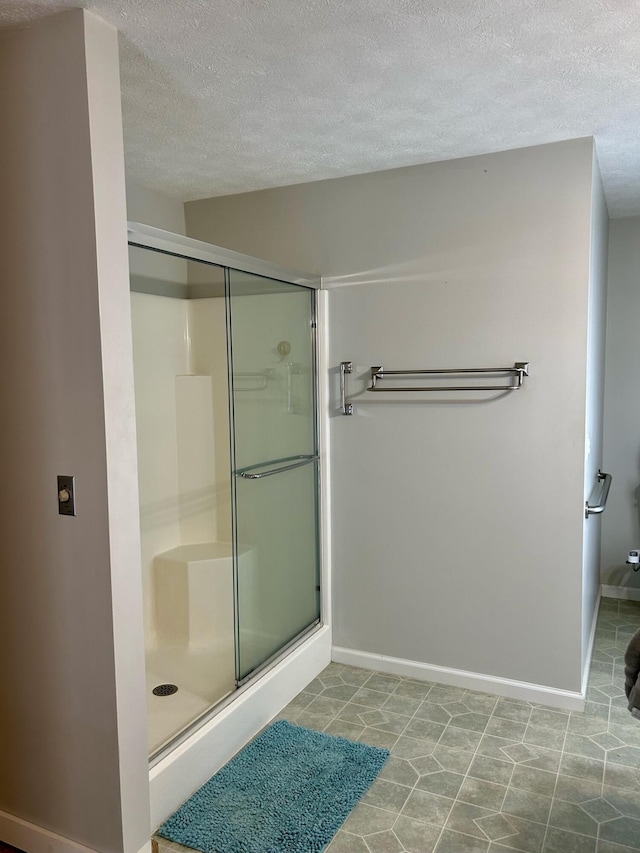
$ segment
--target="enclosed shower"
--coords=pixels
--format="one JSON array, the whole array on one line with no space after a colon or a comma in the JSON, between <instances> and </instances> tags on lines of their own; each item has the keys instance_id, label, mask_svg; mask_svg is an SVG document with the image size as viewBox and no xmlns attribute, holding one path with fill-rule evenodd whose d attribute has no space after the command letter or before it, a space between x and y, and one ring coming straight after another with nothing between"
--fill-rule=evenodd
<instances>
[{"instance_id":1,"label":"enclosed shower","mask_svg":"<svg viewBox=\"0 0 640 853\"><path fill-rule=\"evenodd\" d=\"M139 488L150 756L159 756L208 718L319 626L321 620L316 319L316 279L150 227L130 224L129 232Z\"/></svg>"}]
</instances>

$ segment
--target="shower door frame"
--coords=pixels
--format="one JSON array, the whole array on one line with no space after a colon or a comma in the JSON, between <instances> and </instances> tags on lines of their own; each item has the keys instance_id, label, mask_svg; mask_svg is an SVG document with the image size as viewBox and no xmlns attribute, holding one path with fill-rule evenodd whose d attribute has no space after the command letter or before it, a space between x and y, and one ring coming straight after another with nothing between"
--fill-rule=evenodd
<instances>
[{"instance_id":1,"label":"shower door frame","mask_svg":"<svg viewBox=\"0 0 640 853\"><path fill-rule=\"evenodd\" d=\"M328 374L326 324L326 307L321 277L294 270L251 256L161 229L135 222L127 222L127 238L130 245L166 254L186 260L200 261L224 268L226 283L229 269L253 274L269 279L300 285L314 291L313 314L315 325L312 336L313 358L315 369L314 393L315 397L315 426L319 456L316 505L317 513L320 607L319 621L286 644L251 677L239 684L233 692L207 710L150 758L150 767L154 766L181 743L187 740L193 733L229 706L253 684L273 669L312 636L330 623L329 528L328 483L328 426L326 422L329 395L326 378ZM234 610L238 606L234 596Z\"/></svg>"}]
</instances>

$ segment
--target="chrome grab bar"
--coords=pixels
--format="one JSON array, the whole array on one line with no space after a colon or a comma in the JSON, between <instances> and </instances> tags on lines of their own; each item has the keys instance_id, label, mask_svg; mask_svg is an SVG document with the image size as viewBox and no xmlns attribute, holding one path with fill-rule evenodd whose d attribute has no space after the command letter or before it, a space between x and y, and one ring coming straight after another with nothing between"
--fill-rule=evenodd
<instances>
[{"instance_id":1,"label":"chrome grab bar","mask_svg":"<svg viewBox=\"0 0 640 853\"><path fill-rule=\"evenodd\" d=\"M367 389L368 391L385 392L405 392L482 391L505 391L516 390L522 387L524 377L529 375L529 362L516 362L513 367L445 369L430 369L386 370L381 366L371 367L371 384ZM429 375L433 376L450 375L464 376L470 374L491 374L495 375L514 374L514 383L507 385L470 385L422 387L416 386L379 387L376 382L390 376Z\"/></svg>"},{"instance_id":2,"label":"chrome grab bar","mask_svg":"<svg viewBox=\"0 0 640 853\"><path fill-rule=\"evenodd\" d=\"M589 501L585 501L585 519L594 514L599 514L603 512L605 508L612 480L612 475L598 470L597 481ZM597 488L599 492L597 500L593 505L590 503L593 493Z\"/></svg>"},{"instance_id":3,"label":"chrome grab bar","mask_svg":"<svg viewBox=\"0 0 640 853\"><path fill-rule=\"evenodd\" d=\"M351 361L344 361L340 363L340 412L344 415L353 415L353 405L346 402L346 382L345 375L353 373L353 365Z\"/></svg>"},{"instance_id":4,"label":"chrome grab bar","mask_svg":"<svg viewBox=\"0 0 640 853\"><path fill-rule=\"evenodd\" d=\"M259 479L289 470L300 467L319 460L319 455L310 455L301 454L293 456L272 460L268 462L251 465L236 471L235 475L243 478L252 480ZM248 473L266 465L284 462L291 462L291 464L278 467L259 473Z\"/></svg>"}]
</instances>

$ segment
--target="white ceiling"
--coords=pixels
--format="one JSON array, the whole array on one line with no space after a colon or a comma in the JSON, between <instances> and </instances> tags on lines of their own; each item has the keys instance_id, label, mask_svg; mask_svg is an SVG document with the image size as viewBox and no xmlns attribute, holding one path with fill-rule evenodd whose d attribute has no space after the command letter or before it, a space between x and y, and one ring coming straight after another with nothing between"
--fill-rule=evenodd
<instances>
[{"instance_id":1,"label":"white ceiling","mask_svg":"<svg viewBox=\"0 0 640 853\"><path fill-rule=\"evenodd\" d=\"M611 216L640 215L640 3L636 0L212 0L87 0L83 4L61 0L0 0L0 27L21 24L53 12L81 4L111 23L121 32L121 67L127 172L131 180L181 201L484 153L588 135L595 136Z\"/></svg>"}]
</instances>

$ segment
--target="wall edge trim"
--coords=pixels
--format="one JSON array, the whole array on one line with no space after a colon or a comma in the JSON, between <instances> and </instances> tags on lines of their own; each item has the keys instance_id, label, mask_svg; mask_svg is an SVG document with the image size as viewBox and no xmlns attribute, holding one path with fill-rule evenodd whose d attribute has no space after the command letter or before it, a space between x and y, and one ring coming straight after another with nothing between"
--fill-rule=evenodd
<instances>
[{"instance_id":1,"label":"wall edge trim","mask_svg":"<svg viewBox=\"0 0 640 853\"><path fill-rule=\"evenodd\" d=\"M397 675L490 693L508 698L533 702L567 710L583 711L586 697L581 693L501 677L455 669L447 667L334 646L332 650L332 660L336 662Z\"/></svg>"}]
</instances>

